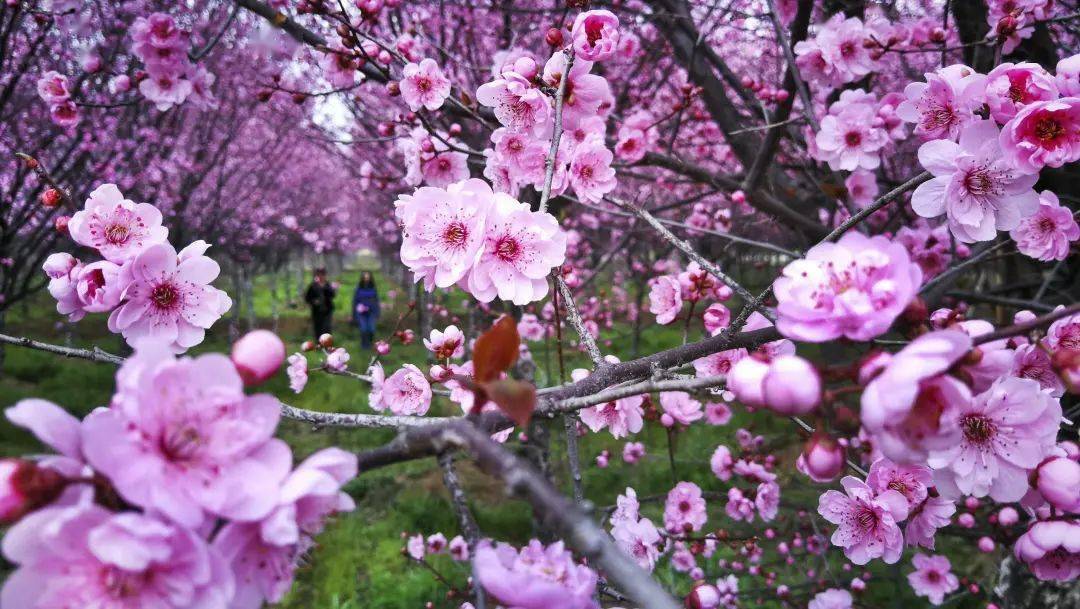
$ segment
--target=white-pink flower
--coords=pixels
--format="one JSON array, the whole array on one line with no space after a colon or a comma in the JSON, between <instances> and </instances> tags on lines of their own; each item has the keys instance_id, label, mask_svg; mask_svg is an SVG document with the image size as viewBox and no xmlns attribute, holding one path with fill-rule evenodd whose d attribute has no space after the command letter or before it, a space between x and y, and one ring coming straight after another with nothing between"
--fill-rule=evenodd
<instances>
[{"instance_id":1,"label":"white-pink flower","mask_svg":"<svg viewBox=\"0 0 1080 609\"><path fill-rule=\"evenodd\" d=\"M959 580L951 571L951 564L947 557L939 555L927 555L919 553L914 556L912 562L916 570L908 574L907 578L911 586L917 595L927 597L933 605L940 605L944 600L945 595L959 589Z\"/></svg>"},{"instance_id":2,"label":"white-pink flower","mask_svg":"<svg viewBox=\"0 0 1080 609\"><path fill-rule=\"evenodd\" d=\"M145 247L167 241L168 230L162 226L162 215L156 207L147 203L136 203L124 198L115 184L103 184L90 193L84 208L73 215L68 224L69 233L76 243L96 249L107 260L121 264L139 254Z\"/></svg>"},{"instance_id":3,"label":"white-pink flower","mask_svg":"<svg viewBox=\"0 0 1080 609\"><path fill-rule=\"evenodd\" d=\"M67 101L70 97L70 90L68 84L67 77L55 71L49 71L40 77L36 84L37 91L40 98L48 104L57 104Z\"/></svg>"},{"instance_id":4,"label":"white-pink flower","mask_svg":"<svg viewBox=\"0 0 1080 609\"><path fill-rule=\"evenodd\" d=\"M610 167L613 157L612 151L608 150L600 138L593 138L577 146L574 150L569 169L569 181L576 195L583 201L589 203L596 203L601 201L605 195L616 187L615 170Z\"/></svg>"},{"instance_id":5,"label":"white-pink flower","mask_svg":"<svg viewBox=\"0 0 1080 609\"><path fill-rule=\"evenodd\" d=\"M855 564L864 565L874 558L882 558L887 565L897 562L902 554L904 545L903 535L897 523L904 520L908 514L908 503L905 497L893 489L875 495L874 491L862 481L849 475L840 480L847 494L832 490L826 491L819 499L818 513L831 523L838 525L831 538L832 544L843 548L846 556Z\"/></svg>"},{"instance_id":6,"label":"white-pink flower","mask_svg":"<svg viewBox=\"0 0 1080 609\"><path fill-rule=\"evenodd\" d=\"M530 132L538 136L543 136L551 130L551 108L548 100L543 93L517 72L507 71L494 81L481 85L477 90L476 95L478 103L492 108L500 123L513 130L523 132Z\"/></svg>"},{"instance_id":7,"label":"white-pink flower","mask_svg":"<svg viewBox=\"0 0 1080 609\"><path fill-rule=\"evenodd\" d=\"M880 151L889 141L888 135L880 126L874 109L867 104L854 103L845 105L836 115L831 113L822 119L820 124L821 130L815 135L816 153L815 158L828 163L833 170L853 171L860 168L870 170L876 169L881 163Z\"/></svg>"},{"instance_id":8,"label":"white-pink flower","mask_svg":"<svg viewBox=\"0 0 1080 609\"><path fill-rule=\"evenodd\" d=\"M1039 208L1036 213L1022 220L1017 227L1010 231L1010 237L1016 242L1017 248L1021 253L1041 261L1063 260L1069 255L1070 243L1080 238L1080 228L1071 209L1061 206L1056 194L1047 190L1039 194Z\"/></svg>"},{"instance_id":9,"label":"white-pink flower","mask_svg":"<svg viewBox=\"0 0 1080 609\"><path fill-rule=\"evenodd\" d=\"M447 79L438 65L433 59L425 58L419 64L410 62L403 69L403 77L399 83L400 91L403 99L412 111L417 111L423 108L433 111L441 107L450 94L451 86L449 79Z\"/></svg>"},{"instance_id":10,"label":"white-pink flower","mask_svg":"<svg viewBox=\"0 0 1080 609\"><path fill-rule=\"evenodd\" d=\"M286 371L290 387L297 394L303 390L308 380L307 360L302 353L295 353L287 358L288 364Z\"/></svg>"},{"instance_id":11,"label":"white-pink flower","mask_svg":"<svg viewBox=\"0 0 1080 609\"><path fill-rule=\"evenodd\" d=\"M922 217L931 218L946 214L950 229L959 241L967 243L994 239L998 230L1013 230L1026 217L1038 211L1039 198L1032 188L1038 176L1021 173L1012 167L1002 154L997 126L991 121L976 121L963 128L958 143L943 139L926 142L918 151L919 162L935 177L921 185L914 191L911 202L913 210Z\"/></svg>"},{"instance_id":12,"label":"white-pink flower","mask_svg":"<svg viewBox=\"0 0 1080 609\"><path fill-rule=\"evenodd\" d=\"M426 348L433 353L436 360L447 360L451 358L461 358L464 354L465 335L454 325L450 325L444 330L432 329L430 335L430 339L425 338L423 342Z\"/></svg>"},{"instance_id":13,"label":"white-pink flower","mask_svg":"<svg viewBox=\"0 0 1080 609\"><path fill-rule=\"evenodd\" d=\"M226 293L210 285L217 277L220 271L218 264L204 254L210 244L197 240L177 253L169 243L158 243L145 248L129 263L122 266L119 281L126 286L123 293L124 302L111 313L108 323L110 331L122 334L132 346L146 337L172 345L174 351L181 352L202 342L206 330L231 307L232 301Z\"/></svg>"},{"instance_id":14,"label":"white-pink flower","mask_svg":"<svg viewBox=\"0 0 1080 609\"><path fill-rule=\"evenodd\" d=\"M983 77L966 65L955 64L940 69L936 72L926 74L926 82L911 83L904 88L904 95L908 98L896 107L896 114L904 120L915 124L915 133L926 139L946 139L955 140L964 126L977 118L972 110L981 96Z\"/></svg>"},{"instance_id":15,"label":"white-pink flower","mask_svg":"<svg viewBox=\"0 0 1080 609\"><path fill-rule=\"evenodd\" d=\"M528 206L503 193L494 193L484 230L481 253L469 273L467 285L470 293L482 302L489 302L497 296L501 299L519 305L525 305L543 298L548 290L548 276L553 268L563 264L566 252L566 235L554 217L546 212L532 211Z\"/></svg>"},{"instance_id":16,"label":"white-pink flower","mask_svg":"<svg viewBox=\"0 0 1080 609\"><path fill-rule=\"evenodd\" d=\"M671 323L680 314L683 303L681 295L681 285L676 277L666 275L655 278L649 293L650 305L650 312L655 313L657 324L664 325Z\"/></svg>"},{"instance_id":17,"label":"white-pink flower","mask_svg":"<svg viewBox=\"0 0 1080 609\"><path fill-rule=\"evenodd\" d=\"M372 372L373 381L368 404L374 409L379 411L388 409L396 415L422 416L428 411L432 397L431 387L423 372L413 364L406 364L385 380L376 378L382 374L381 366L378 366L378 373Z\"/></svg>"}]
</instances>

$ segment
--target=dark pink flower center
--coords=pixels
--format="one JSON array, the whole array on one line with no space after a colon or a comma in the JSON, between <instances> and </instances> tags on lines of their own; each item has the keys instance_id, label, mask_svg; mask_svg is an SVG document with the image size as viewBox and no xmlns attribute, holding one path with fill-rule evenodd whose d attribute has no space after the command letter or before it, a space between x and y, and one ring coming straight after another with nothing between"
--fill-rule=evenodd
<instances>
[{"instance_id":1,"label":"dark pink flower center","mask_svg":"<svg viewBox=\"0 0 1080 609\"><path fill-rule=\"evenodd\" d=\"M426 77L419 77L416 82L416 86L419 91L423 93L429 92L432 88L432 84L430 80Z\"/></svg>"},{"instance_id":2,"label":"dark pink flower center","mask_svg":"<svg viewBox=\"0 0 1080 609\"><path fill-rule=\"evenodd\" d=\"M963 179L963 184L968 193L974 196L984 196L996 194L1000 194L998 186L998 181L988 168L984 167L978 167L968 172Z\"/></svg>"},{"instance_id":3,"label":"dark pink flower center","mask_svg":"<svg viewBox=\"0 0 1080 609\"><path fill-rule=\"evenodd\" d=\"M202 443L202 439L197 429L190 426L185 426L179 429L169 430L161 439L160 450L172 461L189 461L196 454Z\"/></svg>"},{"instance_id":4,"label":"dark pink flower center","mask_svg":"<svg viewBox=\"0 0 1080 609\"><path fill-rule=\"evenodd\" d=\"M1046 116L1037 121L1034 128L1034 135L1040 140L1048 143L1055 140L1064 134L1065 130L1059 121L1054 116Z\"/></svg>"},{"instance_id":5,"label":"dark pink flower center","mask_svg":"<svg viewBox=\"0 0 1080 609\"><path fill-rule=\"evenodd\" d=\"M861 530L871 530L877 526L879 519L877 513L869 507L863 507L855 518Z\"/></svg>"},{"instance_id":6,"label":"dark pink flower center","mask_svg":"<svg viewBox=\"0 0 1080 609\"><path fill-rule=\"evenodd\" d=\"M172 283L163 283L154 287L150 294L150 300L158 309L170 309L174 307L178 301L180 294L178 289Z\"/></svg>"},{"instance_id":7,"label":"dark pink flower center","mask_svg":"<svg viewBox=\"0 0 1080 609\"><path fill-rule=\"evenodd\" d=\"M495 249L496 255L501 259L508 262L512 262L520 256L521 248L518 242L514 239L510 237L502 237L497 243Z\"/></svg>"},{"instance_id":8,"label":"dark pink flower center","mask_svg":"<svg viewBox=\"0 0 1080 609\"><path fill-rule=\"evenodd\" d=\"M941 580L941 575L936 571L930 571L926 574L927 580L931 583L937 583Z\"/></svg>"},{"instance_id":9,"label":"dark pink flower center","mask_svg":"<svg viewBox=\"0 0 1080 609\"><path fill-rule=\"evenodd\" d=\"M860 145L862 140L862 137L860 133L856 131L851 131L845 134L845 142L848 146L853 147Z\"/></svg>"},{"instance_id":10,"label":"dark pink flower center","mask_svg":"<svg viewBox=\"0 0 1080 609\"><path fill-rule=\"evenodd\" d=\"M108 567L102 572L103 586L113 598L124 599L138 596L144 587L148 585L153 577L153 572L129 572L113 567Z\"/></svg>"},{"instance_id":11,"label":"dark pink flower center","mask_svg":"<svg viewBox=\"0 0 1080 609\"><path fill-rule=\"evenodd\" d=\"M975 414L964 416L960 423L966 440L975 444L985 444L993 437L996 430L996 427L990 419L983 415Z\"/></svg>"},{"instance_id":12,"label":"dark pink flower center","mask_svg":"<svg viewBox=\"0 0 1080 609\"><path fill-rule=\"evenodd\" d=\"M603 23L601 19L589 18L585 22L584 27L588 43L590 46L594 46L602 38L603 32Z\"/></svg>"},{"instance_id":13,"label":"dark pink flower center","mask_svg":"<svg viewBox=\"0 0 1080 609\"><path fill-rule=\"evenodd\" d=\"M469 235L469 231L465 224L459 221L455 221L450 223L444 230L442 237L444 242L448 245L458 247L464 245Z\"/></svg>"}]
</instances>

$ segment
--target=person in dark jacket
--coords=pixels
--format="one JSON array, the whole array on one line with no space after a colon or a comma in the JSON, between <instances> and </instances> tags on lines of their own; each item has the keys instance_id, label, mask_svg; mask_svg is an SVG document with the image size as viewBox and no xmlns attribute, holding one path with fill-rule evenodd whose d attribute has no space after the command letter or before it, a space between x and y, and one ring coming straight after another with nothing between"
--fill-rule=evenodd
<instances>
[{"instance_id":1,"label":"person in dark jacket","mask_svg":"<svg viewBox=\"0 0 1080 609\"><path fill-rule=\"evenodd\" d=\"M380 314L380 306L379 297L372 273L364 270L361 275L353 296L353 319L360 332L362 348L367 349L371 348L375 333L376 324Z\"/></svg>"},{"instance_id":2,"label":"person in dark jacket","mask_svg":"<svg viewBox=\"0 0 1080 609\"><path fill-rule=\"evenodd\" d=\"M305 295L305 301L310 305L316 341L323 334L331 333L332 320L334 307L334 303L337 287L327 281L326 268L315 268L313 281L309 286Z\"/></svg>"}]
</instances>

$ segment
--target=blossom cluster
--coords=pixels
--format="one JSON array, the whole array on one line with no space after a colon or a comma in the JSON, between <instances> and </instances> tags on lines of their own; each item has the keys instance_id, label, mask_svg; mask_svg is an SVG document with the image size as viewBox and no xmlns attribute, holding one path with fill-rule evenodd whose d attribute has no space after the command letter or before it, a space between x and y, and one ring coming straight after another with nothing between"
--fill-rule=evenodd
<instances>
[{"instance_id":1,"label":"blossom cluster","mask_svg":"<svg viewBox=\"0 0 1080 609\"><path fill-rule=\"evenodd\" d=\"M267 394L245 395L240 372L228 358L218 354L176 359L166 344L144 340L117 373L116 390L109 407L96 409L81 421L49 401L26 399L5 411L10 422L27 429L57 454L4 461L4 520L15 524L5 535L3 556L17 566L0 592L5 606L35 608L68 606L199 607L250 609L280 601L291 586L294 571L331 514L352 510L354 501L340 488L357 474L356 456L333 447L318 451L294 468L289 447L273 437L280 415L278 400Z\"/></svg>"},{"instance_id":2,"label":"blossom cluster","mask_svg":"<svg viewBox=\"0 0 1080 609\"><path fill-rule=\"evenodd\" d=\"M180 28L173 17L166 13L153 13L148 16L137 18L131 28L132 52L144 64L145 72L136 79L138 91L161 111L167 110L188 100L199 106L212 108L215 104L210 88L216 79L215 75L189 59L190 33ZM115 78L110 86L114 93L122 92L132 87L131 79L124 74Z\"/></svg>"},{"instance_id":3,"label":"blossom cluster","mask_svg":"<svg viewBox=\"0 0 1080 609\"><path fill-rule=\"evenodd\" d=\"M403 235L400 253L402 262L411 269L417 282L423 280L426 289L447 288L456 284L482 302L491 302L495 297L521 305L539 300L547 294L549 273L564 262L567 236L553 216L545 212L533 211L525 204L504 193L494 191L481 179L469 179L449 185L446 189L427 186L417 189L413 194L400 196L395 204L395 214L402 227Z\"/></svg>"},{"instance_id":4,"label":"blossom cluster","mask_svg":"<svg viewBox=\"0 0 1080 609\"><path fill-rule=\"evenodd\" d=\"M43 268L49 279L48 290L57 302L57 312L76 322L89 313L109 313L108 329L123 335L131 346L146 338L169 344L174 351L181 352L202 342L207 329L231 307L229 295L211 285L220 272L219 265L205 254L210 244L196 240L178 253L168 241L168 229L162 225L161 212L149 203L137 203L125 198L114 184L104 184L91 192L83 209L75 213L67 223L67 229L74 243L95 250L103 259L88 264L67 253L54 253L45 260Z\"/></svg>"},{"instance_id":5,"label":"blossom cluster","mask_svg":"<svg viewBox=\"0 0 1080 609\"><path fill-rule=\"evenodd\" d=\"M71 98L72 92L67 77L55 71L49 71L41 76L36 83L38 96L49 105L50 116L54 124L63 127L71 127L78 123L79 119L78 107Z\"/></svg>"}]
</instances>

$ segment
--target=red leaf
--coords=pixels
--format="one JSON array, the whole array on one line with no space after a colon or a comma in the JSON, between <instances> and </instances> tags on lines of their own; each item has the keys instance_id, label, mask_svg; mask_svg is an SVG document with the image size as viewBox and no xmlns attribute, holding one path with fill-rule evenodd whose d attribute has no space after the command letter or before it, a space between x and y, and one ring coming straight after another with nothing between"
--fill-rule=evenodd
<instances>
[{"instance_id":1,"label":"red leaf","mask_svg":"<svg viewBox=\"0 0 1080 609\"><path fill-rule=\"evenodd\" d=\"M473 351L474 378L477 383L483 383L498 379L500 374L508 370L514 363L519 355L520 339L514 319L510 316L504 315L487 331L477 338Z\"/></svg>"},{"instance_id":2,"label":"red leaf","mask_svg":"<svg viewBox=\"0 0 1080 609\"><path fill-rule=\"evenodd\" d=\"M528 424L536 405L536 389L532 384L512 379L504 379L481 384L482 388L487 398L497 404L502 411L519 426L523 427Z\"/></svg>"}]
</instances>

